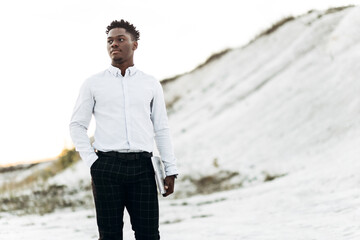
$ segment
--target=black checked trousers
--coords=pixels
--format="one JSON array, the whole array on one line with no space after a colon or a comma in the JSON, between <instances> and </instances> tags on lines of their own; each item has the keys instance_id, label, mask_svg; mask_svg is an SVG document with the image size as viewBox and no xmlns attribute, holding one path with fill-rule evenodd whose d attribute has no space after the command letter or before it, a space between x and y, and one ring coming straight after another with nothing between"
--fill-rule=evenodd
<instances>
[{"instance_id":1,"label":"black checked trousers","mask_svg":"<svg viewBox=\"0 0 360 240\"><path fill-rule=\"evenodd\" d=\"M138 159L129 159L125 157L118 157L108 156L102 153L98 153L99 157L91 167L92 185L93 192L96 210L96 215L99 234L99 240L123 240L123 218L124 208L126 208L129 214L132 227L135 233L136 240L160 240L159 229L159 211L156 182L155 183L154 171L150 157L142 157Z\"/></svg>"}]
</instances>

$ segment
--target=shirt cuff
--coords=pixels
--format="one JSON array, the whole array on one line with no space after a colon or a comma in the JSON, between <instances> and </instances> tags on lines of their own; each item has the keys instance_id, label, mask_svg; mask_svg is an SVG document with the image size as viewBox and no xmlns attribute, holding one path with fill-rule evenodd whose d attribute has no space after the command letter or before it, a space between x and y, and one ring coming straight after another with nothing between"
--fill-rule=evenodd
<instances>
[{"instance_id":1,"label":"shirt cuff","mask_svg":"<svg viewBox=\"0 0 360 240\"><path fill-rule=\"evenodd\" d=\"M81 158L89 168L92 166L92 165L98 158L97 154L94 152L80 152L80 156Z\"/></svg>"},{"instance_id":2,"label":"shirt cuff","mask_svg":"<svg viewBox=\"0 0 360 240\"><path fill-rule=\"evenodd\" d=\"M176 167L172 167L170 168L166 168L165 171L165 175L167 176L178 175L179 173Z\"/></svg>"}]
</instances>

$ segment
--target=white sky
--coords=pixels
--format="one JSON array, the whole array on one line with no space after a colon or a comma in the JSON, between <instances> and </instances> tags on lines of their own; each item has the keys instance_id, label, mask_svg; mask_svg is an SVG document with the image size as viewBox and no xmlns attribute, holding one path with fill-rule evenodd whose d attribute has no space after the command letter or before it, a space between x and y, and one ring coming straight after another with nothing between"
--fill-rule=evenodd
<instances>
[{"instance_id":1,"label":"white sky","mask_svg":"<svg viewBox=\"0 0 360 240\"><path fill-rule=\"evenodd\" d=\"M134 24L140 31L139 47L135 54L135 63L138 68L160 79L191 70L213 53L229 47L239 47L245 44L257 34L285 16L302 14L311 9L326 9L330 7L352 4L358 5L359 0L304 0L300 1L278 0L254 0L250 1L230 0L215 1L211 0L186 0L176 1L154 0L150 1L144 0L121 1L109 0L98 1L92 0L67 0L57 1L35 0L31 1L21 0L0 2L0 27L1 31L0 58L0 101L1 107L0 130L0 141L2 152L0 156L0 165L12 162L36 160L57 156L65 146L71 146L68 125L80 85L89 76L107 68L110 63L106 50L106 26L113 20L122 18Z\"/></svg>"}]
</instances>

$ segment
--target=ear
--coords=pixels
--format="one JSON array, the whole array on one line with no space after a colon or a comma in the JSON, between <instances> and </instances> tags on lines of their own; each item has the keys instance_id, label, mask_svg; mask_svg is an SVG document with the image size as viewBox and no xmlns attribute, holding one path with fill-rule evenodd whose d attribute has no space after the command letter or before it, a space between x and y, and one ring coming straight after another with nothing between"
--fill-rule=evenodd
<instances>
[{"instance_id":1,"label":"ear","mask_svg":"<svg viewBox=\"0 0 360 240\"><path fill-rule=\"evenodd\" d=\"M138 46L138 42L136 41L132 43L134 44L133 45L132 50L136 50Z\"/></svg>"}]
</instances>

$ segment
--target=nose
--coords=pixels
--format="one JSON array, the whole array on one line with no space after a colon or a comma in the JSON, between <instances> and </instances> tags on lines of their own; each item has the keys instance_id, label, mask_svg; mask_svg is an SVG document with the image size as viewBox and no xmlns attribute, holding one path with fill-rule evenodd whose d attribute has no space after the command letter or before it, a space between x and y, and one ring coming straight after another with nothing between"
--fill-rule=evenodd
<instances>
[{"instance_id":1,"label":"nose","mask_svg":"<svg viewBox=\"0 0 360 240\"><path fill-rule=\"evenodd\" d=\"M119 46L118 41L114 40L111 44L110 46L113 48L115 47L115 48Z\"/></svg>"}]
</instances>

